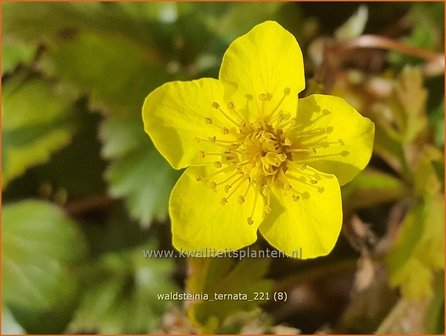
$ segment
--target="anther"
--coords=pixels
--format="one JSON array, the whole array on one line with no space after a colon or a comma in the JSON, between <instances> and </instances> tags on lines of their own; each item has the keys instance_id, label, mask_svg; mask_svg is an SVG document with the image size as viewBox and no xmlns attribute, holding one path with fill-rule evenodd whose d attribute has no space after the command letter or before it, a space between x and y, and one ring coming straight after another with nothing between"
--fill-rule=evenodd
<instances>
[{"instance_id":1,"label":"anther","mask_svg":"<svg viewBox=\"0 0 446 336\"><path fill-rule=\"evenodd\" d=\"M212 124L213 122L211 118L207 117L205 117L205 120L206 124Z\"/></svg>"},{"instance_id":2,"label":"anther","mask_svg":"<svg viewBox=\"0 0 446 336\"><path fill-rule=\"evenodd\" d=\"M209 184L209 186L211 189L215 189L217 187L217 183L215 181L211 181Z\"/></svg>"},{"instance_id":3,"label":"anther","mask_svg":"<svg viewBox=\"0 0 446 336\"><path fill-rule=\"evenodd\" d=\"M264 208L264 212L267 214L271 213L272 212L272 208L268 205L267 204Z\"/></svg>"},{"instance_id":4,"label":"anther","mask_svg":"<svg viewBox=\"0 0 446 336\"><path fill-rule=\"evenodd\" d=\"M214 167L219 168L223 167L222 166L222 163L219 161L215 161L214 163Z\"/></svg>"},{"instance_id":5,"label":"anther","mask_svg":"<svg viewBox=\"0 0 446 336\"><path fill-rule=\"evenodd\" d=\"M213 136L208 138L209 140L210 141L214 143L215 143L217 139L216 140L216 136Z\"/></svg>"},{"instance_id":6,"label":"anther","mask_svg":"<svg viewBox=\"0 0 446 336\"><path fill-rule=\"evenodd\" d=\"M316 149L312 147L310 148L309 149L309 153L313 155L316 154Z\"/></svg>"},{"instance_id":7,"label":"anther","mask_svg":"<svg viewBox=\"0 0 446 336\"><path fill-rule=\"evenodd\" d=\"M296 194L294 194L291 196L292 200L296 202L300 200L301 196L300 198L300 195Z\"/></svg>"},{"instance_id":8,"label":"anther","mask_svg":"<svg viewBox=\"0 0 446 336\"><path fill-rule=\"evenodd\" d=\"M229 134L229 129L227 127L223 127L222 129L222 133L225 135Z\"/></svg>"},{"instance_id":9,"label":"anther","mask_svg":"<svg viewBox=\"0 0 446 336\"><path fill-rule=\"evenodd\" d=\"M200 158L205 158L205 152L203 151L199 151L198 154Z\"/></svg>"},{"instance_id":10,"label":"anther","mask_svg":"<svg viewBox=\"0 0 446 336\"><path fill-rule=\"evenodd\" d=\"M220 105L216 102L212 102L211 106L216 109L219 109L220 107Z\"/></svg>"},{"instance_id":11,"label":"anther","mask_svg":"<svg viewBox=\"0 0 446 336\"><path fill-rule=\"evenodd\" d=\"M291 90L289 87L288 87L284 89L284 94L286 95L290 94Z\"/></svg>"},{"instance_id":12,"label":"anther","mask_svg":"<svg viewBox=\"0 0 446 336\"><path fill-rule=\"evenodd\" d=\"M230 185L225 185L224 190L226 193L230 193L229 192L232 186Z\"/></svg>"},{"instance_id":13,"label":"anther","mask_svg":"<svg viewBox=\"0 0 446 336\"><path fill-rule=\"evenodd\" d=\"M254 222L252 218L253 217L248 217L247 220L248 224L251 225L254 223Z\"/></svg>"},{"instance_id":14,"label":"anther","mask_svg":"<svg viewBox=\"0 0 446 336\"><path fill-rule=\"evenodd\" d=\"M233 102L229 102L227 106L229 108L227 109L233 110L235 108L235 104Z\"/></svg>"},{"instance_id":15,"label":"anther","mask_svg":"<svg viewBox=\"0 0 446 336\"><path fill-rule=\"evenodd\" d=\"M228 201L227 198L223 197L222 199L221 197L220 204L224 206Z\"/></svg>"},{"instance_id":16,"label":"anther","mask_svg":"<svg viewBox=\"0 0 446 336\"><path fill-rule=\"evenodd\" d=\"M199 182L205 179L204 178L203 176L198 176L196 179L197 182Z\"/></svg>"},{"instance_id":17,"label":"anther","mask_svg":"<svg viewBox=\"0 0 446 336\"><path fill-rule=\"evenodd\" d=\"M242 195L241 194L238 198L238 202L239 204L243 204L245 201L245 197Z\"/></svg>"},{"instance_id":18,"label":"anther","mask_svg":"<svg viewBox=\"0 0 446 336\"><path fill-rule=\"evenodd\" d=\"M262 93L260 94L259 95L259 100L263 101L267 101L271 99L272 97L273 96L269 93Z\"/></svg>"},{"instance_id":19,"label":"anther","mask_svg":"<svg viewBox=\"0 0 446 336\"><path fill-rule=\"evenodd\" d=\"M283 143L283 145L288 146L289 146L293 143L292 142L290 139L286 138Z\"/></svg>"},{"instance_id":20,"label":"anther","mask_svg":"<svg viewBox=\"0 0 446 336\"><path fill-rule=\"evenodd\" d=\"M262 190L262 195L266 197L268 197L270 195L270 191L268 187L266 186L264 186Z\"/></svg>"}]
</instances>

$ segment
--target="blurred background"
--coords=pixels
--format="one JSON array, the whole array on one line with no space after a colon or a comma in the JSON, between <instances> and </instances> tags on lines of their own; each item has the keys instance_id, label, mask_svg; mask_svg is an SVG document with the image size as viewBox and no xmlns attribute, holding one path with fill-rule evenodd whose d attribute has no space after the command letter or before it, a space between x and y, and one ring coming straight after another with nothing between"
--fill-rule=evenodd
<instances>
[{"instance_id":1,"label":"blurred background","mask_svg":"<svg viewBox=\"0 0 446 336\"><path fill-rule=\"evenodd\" d=\"M252 3L61 3L2 3L2 333L314 333L444 333L444 3L333 3L274 2ZM205 259L145 258L143 250L172 249L167 204L169 193L181 172L175 171L159 155L142 129L141 105L148 92L169 80L188 80L206 76L217 77L221 57L231 41L264 20L275 20L295 35L303 50L307 85L304 95L320 92L342 96L376 124L376 137L372 162L354 181L343 187L344 220L342 233L333 252L327 257L305 261L286 259ZM288 293L286 302L263 301L189 302L159 300L157 294L173 291L201 293L263 291ZM268 245L260 240L252 248L265 249Z\"/></svg>"}]
</instances>

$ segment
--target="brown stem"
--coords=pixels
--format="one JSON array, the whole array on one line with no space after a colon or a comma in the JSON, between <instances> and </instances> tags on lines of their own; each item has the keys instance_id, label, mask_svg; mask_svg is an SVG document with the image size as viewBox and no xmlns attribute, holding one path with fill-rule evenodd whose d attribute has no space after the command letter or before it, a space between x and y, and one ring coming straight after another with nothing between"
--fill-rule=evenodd
<instances>
[{"instance_id":1,"label":"brown stem","mask_svg":"<svg viewBox=\"0 0 446 336\"><path fill-rule=\"evenodd\" d=\"M430 62L432 61L436 61L441 58L442 60L445 56L442 54L418 48L407 45L386 37L375 35L363 35L358 37L354 38L343 43L339 46L343 49L368 48L373 48L389 50L393 50L424 59Z\"/></svg>"},{"instance_id":2,"label":"brown stem","mask_svg":"<svg viewBox=\"0 0 446 336\"><path fill-rule=\"evenodd\" d=\"M69 203L64 207L67 213L73 216L78 216L90 211L110 206L118 200L113 199L106 195L95 195L79 200L73 201Z\"/></svg>"}]
</instances>

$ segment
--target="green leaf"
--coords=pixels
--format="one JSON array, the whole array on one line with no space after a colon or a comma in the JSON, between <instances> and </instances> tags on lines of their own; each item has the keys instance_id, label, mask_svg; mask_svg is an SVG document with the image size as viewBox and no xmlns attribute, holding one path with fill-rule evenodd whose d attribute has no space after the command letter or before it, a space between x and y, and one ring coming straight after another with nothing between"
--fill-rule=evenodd
<instances>
[{"instance_id":1,"label":"green leaf","mask_svg":"<svg viewBox=\"0 0 446 336\"><path fill-rule=\"evenodd\" d=\"M403 148L401 141L392 129L389 123L385 122L379 112L374 120L375 124L375 133L374 152L387 162L394 170L398 172L402 175L409 175L407 164Z\"/></svg>"},{"instance_id":2,"label":"green leaf","mask_svg":"<svg viewBox=\"0 0 446 336\"><path fill-rule=\"evenodd\" d=\"M444 162L443 151L432 145L424 145L424 147L418 150L419 156L417 164L413 169L413 177L411 183L412 183L415 195L420 196L429 195L433 195L441 191L444 187L443 182L444 180L441 173L439 174L437 170L441 167L441 162Z\"/></svg>"},{"instance_id":3,"label":"green leaf","mask_svg":"<svg viewBox=\"0 0 446 336\"><path fill-rule=\"evenodd\" d=\"M143 334L152 333L168 303L158 298L158 294L170 292L175 289L169 278L172 271L172 262L166 259L144 259L143 249L154 248L150 245L118 253L112 252L104 255L92 265L85 277L85 291L82 297L81 302L68 329L70 333L126 334Z\"/></svg>"},{"instance_id":4,"label":"green leaf","mask_svg":"<svg viewBox=\"0 0 446 336\"><path fill-rule=\"evenodd\" d=\"M269 265L269 259L244 259L238 262L228 258L189 258L190 274L188 278L186 287L190 293L196 293L207 294L210 299L214 299L216 294L229 294L240 293L248 295L250 300L238 300L196 301L192 302L188 309L188 315L202 333L218 333L224 320L231 315L237 312L255 310L258 306L264 302L254 300L256 292L268 293L271 289L271 281L264 279L266 273Z\"/></svg>"},{"instance_id":5,"label":"green leaf","mask_svg":"<svg viewBox=\"0 0 446 336\"><path fill-rule=\"evenodd\" d=\"M444 3L429 3L413 2L408 17L411 28L409 35L403 37L401 41L405 44L422 49L429 50L435 50L442 51L444 38ZM418 64L422 62L422 60L405 54L395 52L391 52L389 55L389 60L391 64L401 67L410 63L413 64Z\"/></svg>"},{"instance_id":6,"label":"green leaf","mask_svg":"<svg viewBox=\"0 0 446 336\"><path fill-rule=\"evenodd\" d=\"M14 78L3 85L2 114L2 133L3 146L2 150L3 190L11 180L21 175L29 168L48 161L52 153L64 147L70 142L75 130L74 116L71 107L71 97L64 92L56 91L50 84L39 78L33 78L26 80L19 78Z\"/></svg>"},{"instance_id":7,"label":"green leaf","mask_svg":"<svg viewBox=\"0 0 446 336\"><path fill-rule=\"evenodd\" d=\"M444 305L445 301L444 284L444 271L436 275L435 282L435 296L433 296L432 300L425 315L425 328L424 332L427 334L444 334Z\"/></svg>"},{"instance_id":8,"label":"green leaf","mask_svg":"<svg viewBox=\"0 0 446 336\"><path fill-rule=\"evenodd\" d=\"M15 334L15 335L20 334L25 334L25 330L18 324L11 312L6 306L2 306L2 314L1 333L2 335Z\"/></svg>"},{"instance_id":9,"label":"green leaf","mask_svg":"<svg viewBox=\"0 0 446 336\"><path fill-rule=\"evenodd\" d=\"M208 25L215 34L223 38L225 42L229 43L239 36L246 33L255 25L263 21L270 20L278 14L279 10L286 4L282 2L266 2L260 6L258 3L252 3L246 2L244 3L232 4L225 12L224 14L217 17L209 16L207 22ZM250 15L246 15L246 13L250 13Z\"/></svg>"},{"instance_id":10,"label":"green leaf","mask_svg":"<svg viewBox=\"0 0 446 336\"><path fill-rule=\"evenodd\" d=\"M2 12L3 34L7 36L18 37L29 42L47 42L60 33L70 33L81 30L91 32L110 33L125 36L130 36L144 44L151 42L152 35L147 33L152 27L148 26L151 13L157 14L157 9L149 4L128 3L124 5L117 3L106 4L99 2L82 3L68 2L52 3L34 2L32 3L2 3Z\"/></svg>"},{"instance_id":11,"label":"green leaf","mask_svg":"<svg viewBox=\"0 0 446 336\"><path fill-rule=\"evenodd\" d=\"M100 34L80 33L72 39L60 41L50 47L42 62L43 71L59 78L77 92L85 92L89 94L93 108L101 108L110 113L101 128L101 137L104 143L103 158L113 160L105 175L109 182L111 194L116 197L125 197L131 217L139 220L143 227L150 225L153 217L164 218L166 214L168 196L175 180L178 176L150 145L150 141L144 133L140 115L140 111L144 97L157 85L166 80L166 72L158 59L147 46L140 45L130 38L116 35L106 36ZM102 57L92 58L84 55L102 55Z\"/></svg>"},{"instance_id":12,"label":"green leaf","mask_svg":"<svg viewBox=\"0 0 446 336\"><path fill-rule=\"evenodd\" d=\"M444 100L442 100L442 102L431 112L430 117L431 124L434 126L435 132L435 143L440 147L444 147L444 141L445 131L444 127L445 119L445 113Z\"/></svg>"},{"instance_id":13,"label":"green leaf","mask_svg":"<svg viewBox=\"0 0 446 336\"><path fill-rule=\"evenodd\" d=\"M2 287L3 299L6 304L23 309L42 311L56 307L73 295L76 284L76 276L70 271L69 266L82 259L85 253L85 243L74 222L70 219L56 206L40 201L29 200L3 206L2 221Z\"/></svg>"},{"instance_id":14,"label":"green leaf","mask_svg":"<svg viewBox=\"0 0 446 336\"><path fill-rule=\"evenodd\" d=\"M20 40L14 39L5 38L2 43L2 75L9 72L13 71L19 64L28 63L32 61L34 57L35 52L35 48L34 48Z\"/></svg>"},{"instance_id":15,"label":"green leaf","mask_svg":"<svg viewBox=\"0 0 446 336\"><path fill-rule=\"evenodd\" d=\"M397 178L383 172L370 168L368 168L362 172L352 181L342 188L342 197L345 208L354 209L372 206L381 203L396 201L408 195L408 191L405 185Z\"/></svg>"},{"instance_id":16,"label":"green leaf","mask_svg":"<svg viewBox=\"0 0 446 336\"><path fill-rule=\"evenodd\" d=\"M445 193L444 192L445 173L445 168L444 161L432 161L432 165L435 172L437 176L438 181L440 182L441 188L441 192Z\"/></svg>"},{"instance_id":17,"label":"green leaf","mask_svg":"<svg viewBox=\"0 0 446 336\"><path fill-rule=\"evenodd\" d=\"M368 9L366 5L361 5L355 13L340 27L334 33L337 40L342 41L350 39L358 36L362 34L365 28L368 18Z\"/></svg>"},{"instance_id":18,"label":"green leaf","mask_svg":"<svg viewBox=\"0 0 446 336\"><path fill-rule=\"evenodd\" d=\"M168 199L172 188L180 173L173 170L152 145L143 130L141 120L133 118L119 118L110 116L103 123L100 134L104 144L102 153L105 158L113 160L106 172L106 177L109 183L110 193L115 197L122 197L126 199L126 204L132 217L139 220L142 227L149 227L153 218L164 219L167 215Z\"/></svg>"},{"instance_id":19,"label":"green leaf","mask_svg":"<svg viewBox=\"0 0 446 336\"><path fill-rule=\"evenodd\" d=\"M397 110L401 109L404 114L402 134L403 134L403 141L407 143L414 141L419 134L421 132L425 130L428 122L426 112L427 91L424 86L421 70L415 67L405 67L399 77L395 89L395 96L398 100L400 108L396 107ZM394 114L398 114L395 110Z\"/></svg>"},{"instance_id":20,"label":"green leaf","mask_svg":"<svg viewBox=\"0 0 446 336\"><path fill-rule=\"evenodd\" d=\"M139 114L145 96L158 85L166 80L165 69L159 57L146 45L139 44L130 38L118 35L81 33L70 39L60 40L50 46L41 61L41 67L44 72L59 79L77 94L85 93L89 95L91 104L93 109L102 109L109 113L118 115Z\"/></svg>"},{"instance_id":21,"label":"green leaf","mask_svg":"<svg viewBox=\"0 0 446 336\"><path fill-rule=\"evenodd\" d=\"M407 300L418 301L433 294L432 284L434 272L438 270L444 269L444 228L444 196L440 194L425 195L424 203L417 204L410 209L403 222L394 245L386 260L389 268L389 279L391 285L400 287L403 295Z\"/></svg>"},{"instance_id":22,"label":"green leaf","mask_svg":"<svg viewBox=\"0 0 446 336\"><path fill-rule=\"evenodd\" d=\"M174 184L178 177L179 173L173 170L157 152L154 148L147 147L146 149L142 149L130 154L122 159L113 163L107 171L106 176L110 184L110 193L115 197L125 197L127 206L130 214L133 218L138 219L142 227L148 227L153 218L161 219L165 219L167 215L167 208L170 192Z\"/></svg>"},{"instance_id":23,"label":"green leaf","mask_svg":"<svg viewBox=\"0 0 446 336\"><path fill-rule=\"evenodd\" d=\"M37 190L41 186L43 181L52 186L53 191L62 190L66 191L68 200L72 200L95 195L105 194L106 190L106 184L103 178L103 173L107 164L100 156L101 144L98 138L97 131L102 118L97 114L92 114L86 107L84 103L76 105L74 109L79 125L76 133L73 137L71 143L66 147L54 154L48 163L35 168L28 172L32 175L36 182L33 187Z\"/></svg>"}]
</instances>

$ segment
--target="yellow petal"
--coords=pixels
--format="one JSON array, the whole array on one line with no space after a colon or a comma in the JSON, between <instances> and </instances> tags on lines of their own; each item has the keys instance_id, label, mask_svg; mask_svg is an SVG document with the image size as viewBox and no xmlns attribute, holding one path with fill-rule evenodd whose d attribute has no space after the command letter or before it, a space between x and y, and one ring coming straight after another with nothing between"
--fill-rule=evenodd
<instances>
[{"instance_id":1,"label":"yellow petal","mask_svg":"<svg viewBox=\"0 0 446 336\"><path fill-rule=\"evenodd\" d=\"M309 156L305 159L306 163L323 172L335 174L342 186L355 177L368 163L372 155L374 136L374 123L357 112L354 107L341 98L327 95L312 95L299 100L299 107L297 117L297 126L293 131L293 138L299 143L303 143L315 149L316 153Z\"/></svg>"},{"instance_id":2,"label":"yellow petal","mask_svg":"<svg viewBox=\"0 0 446 336\"><path fill-rule=\"evenodd\" d=\"M300 48L294 36L283 28L277 22L268 21L254 27L251 31L233 41L224 55L220 71L219 78L225 86L225 93L228 99L234 100L238 108L243 107L242 111L251 121L263 116L267 118L279 112L295 115L297 103L297 95L305 86L303 60Z\"/></svg>"},{"instance_id":3,"label":"yellow petal","mask_svg":"<svg viewBox=\"0 0 446 336\"><path fill-rule=\"evenodd\" d=\"M166 83L149 94L144 103L142 111L145 131L148 133L156 147L172 166L177 169L192 165L199 165L203 163L203 159L199 157L199 151L206 151L215 152L218 147L211 143L197 140L197 138L207 139L215 136L220 139L228 140L232 134L223 135L225 126L229 131L234 125L216 106L221 105L224 110L223 95L223 87L219 81L211 78L204 78L197 80L185 82L178 81ZM225 114L230 115L230 109Z\"/></svg>"},{"instance_id":4,"label":"yellow petal","mask_svg":"<svg viewBox=\"0 0 446 336\"><path fill-rule=\"evenodd\" d=\"M260 227L260 232L270 244L291 257L304 259L327 255L335 245L342 225L342 209L340 189L336 176L325 174L319 177L318 183L314 185L309 182L301 182L303 177L290 169L287 173L288 180L293 187L290 191L282 188L272 188L271 203L272 212L266 216ZM303 171L309 174L316 172L308 168Z\"/></svg>"},{"instance_id":5,"label":"yellow petal","mask_svg":"<svg viewBox=\"0 0 446 336\"><path fill-rule=\"evenodd\" d=\"M210 181L197 181L197 178L211 175L213 169L206 167L189 167L180 178L172 191L169 208L172 224L173 244L179 251L203 251L207 249L213 249L217 251L236 250L249 245L256 241L258 227L263 219L263 199L259 195L256 199L254 188L250 188L243 204L238 203L238 198L247 190L248 182L242 183L231 197L224 190L224 184L217 186L214 190L209 187ZM220 182L233 174L231 173L222 173L215 176L211 181ZM227 203L223 206L220 201L224 197L228 198ZM253 224L249 224L247 219L252 216ZM256 201L256 206L252 215L253 208ZM238 184L237 182L232 189Z\"/></svg>"}]
</instances>

